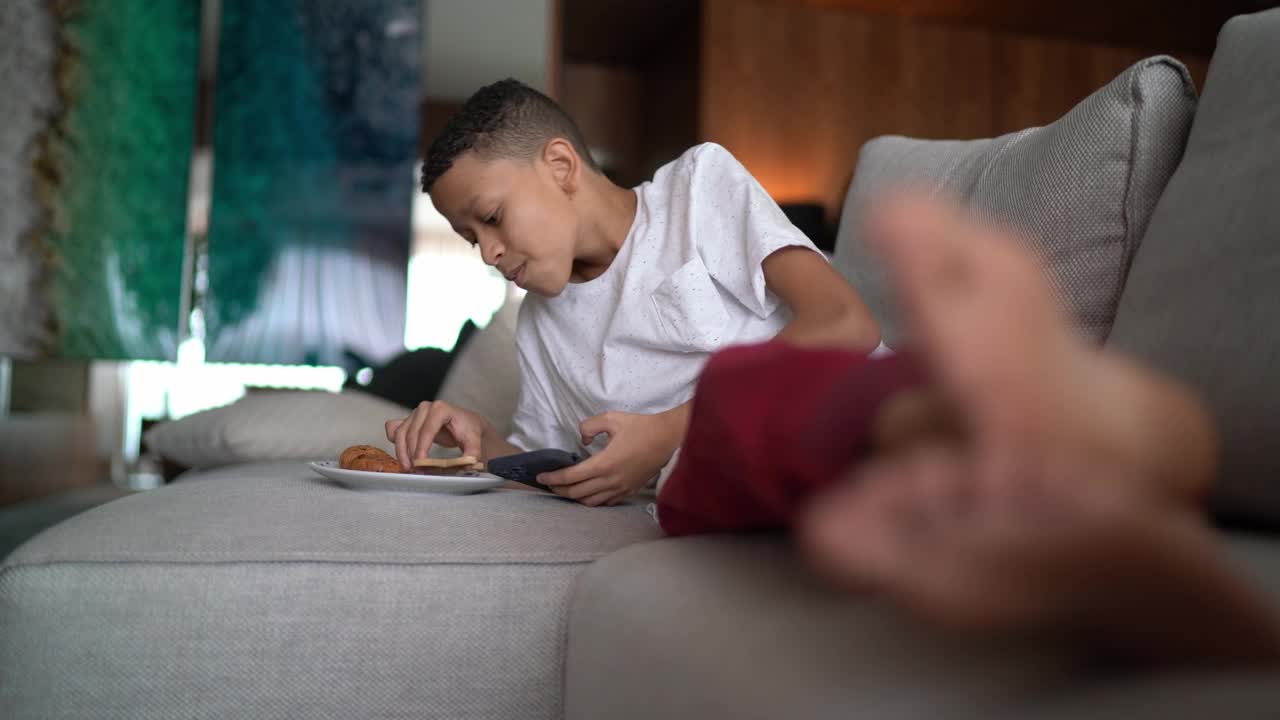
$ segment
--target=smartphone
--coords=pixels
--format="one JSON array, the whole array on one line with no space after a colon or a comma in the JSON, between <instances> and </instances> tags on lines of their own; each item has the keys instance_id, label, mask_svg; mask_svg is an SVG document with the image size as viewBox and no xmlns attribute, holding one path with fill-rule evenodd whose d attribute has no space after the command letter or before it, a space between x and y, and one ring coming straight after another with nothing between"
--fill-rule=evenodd
<instances>
[{"instance_id":1,"label":"smartphone","mask_svg":"<svg viewBox=\"0 0 1280 720\"><path fill-rule=\"evenodd\" d=\"M543 449L495 458L488 461L486 471L507 480L515 481L546 492L553 492L552 489L536 480L538 474L559 470L576 464L582 460L581 456L556 449Z\"/></svg>"}]
</instances>

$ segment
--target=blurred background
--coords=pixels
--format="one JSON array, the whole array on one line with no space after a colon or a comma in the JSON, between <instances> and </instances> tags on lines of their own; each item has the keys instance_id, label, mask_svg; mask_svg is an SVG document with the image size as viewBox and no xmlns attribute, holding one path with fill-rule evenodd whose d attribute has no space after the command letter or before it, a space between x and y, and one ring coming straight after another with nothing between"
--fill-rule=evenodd
<instances>
[{"instance_id":1,"label":"blurred background","mask_svg":"<svg viewBox=\"0 0 1280 720\"><path fill-rule=\"evenodd\" d=\"M510 75L550 94L579 122L600 165L621 185L635 186L696 142L718 141L738 157L805 232L828 251L861 143L880 134L959 139L988 137L1051 121L1130 64L1155 52L1173 54L1203 83L1217 30L1228 16L1277 4L1268 2L920 0L250 0L4 1L0 6L0 86L9 119L0 131L0 506L83 486L145 487L161 481L139 442L145 426L225 404L257 388L330 389L399 385L403 373L418 377L446 366L458 342L521 296L454 234L416 186L421 153L456 108L478 87Z\"/></svg>"}]
</instances>

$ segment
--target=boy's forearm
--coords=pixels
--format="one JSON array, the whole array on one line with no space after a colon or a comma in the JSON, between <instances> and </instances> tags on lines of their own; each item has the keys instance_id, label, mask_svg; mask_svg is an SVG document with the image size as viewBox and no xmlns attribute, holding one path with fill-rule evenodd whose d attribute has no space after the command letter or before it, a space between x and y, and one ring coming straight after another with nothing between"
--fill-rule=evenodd
<instances>
[{"instance_id":1,"label":"boy's forearm","mask_svg":"<svg viewBox=\"0 0 1280 720\"><path fill-rule=\"evenodd\" d=\"M672 453L682 445L687 431L692 410L693 399L663 413L667 421L664 425L668 429L667 443Z\"/></svg>"},{"instance_id":2,"label":"boy's forearm","mask_svg":"<svg viewBox=\"0 0 1280 720\"><path fill-rule=\"evenodd\" d=\"M801 346L825 346L848 347L869 351L874 349L880 342L879 328L871 315L860 308L851 308L819 315L814 313L797 313L784 329L776 337Z\"/></svg>"},{"instance_id":3,"label":"boy's forearm","mask_svg":"<svg viewBox=\"0 0 1280 720\"><path fill-rule=\"evenodd\" d=\"M767 288L792 310L792 320L777 337L800 346L846 347L869 352L880 344L880 331L872 313L854 288L820 255L802 247L789 247L771 254L762 264Z\"/></svg>"},{"instance_id":4,"label":"boy's forearm","mask_svg":"<svg viewBox=\"0 0 1280 720\"><path fill-rule=\"evenodd\" d=\"M520 453L524 451L506 441L506 440L491 423L486 422L486 426L482 434L482 462L487 462L495 458Z\"/></svg>"}]
</instances>

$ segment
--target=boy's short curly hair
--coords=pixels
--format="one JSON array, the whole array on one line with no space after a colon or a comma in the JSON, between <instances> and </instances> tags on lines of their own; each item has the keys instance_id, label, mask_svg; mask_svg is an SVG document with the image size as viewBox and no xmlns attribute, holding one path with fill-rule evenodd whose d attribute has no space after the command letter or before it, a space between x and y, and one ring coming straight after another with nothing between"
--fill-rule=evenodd
<instances>
[{"instance_id":1,"label":"boy's short curly hair","mask_svg":"<svg viewBox=\"0 0 1280 720\"><path fill-rule=\"evenodd\" d=\"M598 173L599 169L592 159L582 135L574 121L549 97L515 79L508 78L483 87L474 93L448 121L442 132L433 141L425 158L421 180L423 192L429 192L434 183L450 168L457 157L470 149L487 158L531 159L550 139L563 138L570 141L587 166Z\"/></svg>"}]
</instances>

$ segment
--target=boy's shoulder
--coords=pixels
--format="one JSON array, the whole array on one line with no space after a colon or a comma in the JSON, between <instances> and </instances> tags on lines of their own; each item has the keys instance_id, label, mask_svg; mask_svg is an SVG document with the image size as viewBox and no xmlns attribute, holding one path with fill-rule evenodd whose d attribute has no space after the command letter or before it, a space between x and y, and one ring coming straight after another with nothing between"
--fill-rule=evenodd
<instances>
[{"instance_id":1,"label":"boy's shoulder","mask_svg":"<svg viewBox=\"0 0 1280 720\"><path fill-rule=\"evenodd\" d=\"M707 142L690 147L674 160L659 169L654 175L653 182L660 185L666 180L693 183L704 179L721 180L725 174L737 175L746 173L745 167L724 147L714 142Z\"/></svg>"},{"instance_id":2,"label":"boy's shoulder","mask_svg":"<svg viewBox=\"0 0 1280 720\"><path fill-rule=\"evenodd\" d=\"M729 151L720 144L713 142L705 142L690 147L675 160L673 164L694 166L707 163L718 163L726 161L738 162Z\"/></svg>"}]
</instances>

